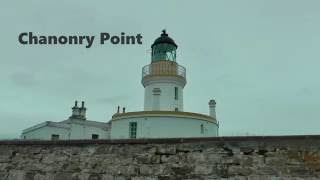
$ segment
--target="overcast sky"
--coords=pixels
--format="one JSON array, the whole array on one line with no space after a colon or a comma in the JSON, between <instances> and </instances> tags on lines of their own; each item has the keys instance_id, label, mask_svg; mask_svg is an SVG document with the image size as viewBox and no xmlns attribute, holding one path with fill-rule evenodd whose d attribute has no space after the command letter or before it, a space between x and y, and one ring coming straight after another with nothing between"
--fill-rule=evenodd
<instances>
[{"instance_id":1,"label":"overcast sky","mask_svg":"<svg viewBox=\"0 0 320 180\"><path fill-rule=\"evenodd\" d=\"M71 108L75 100L86 101L88 119L107 123L116 111L117 105L125 106L128 111L143 111L144 88L141 84L141 68L150 62L150 46L164 27L178 45L177 62L187 68L187 84L184 90L184 111L208 114L208 100L214 98L217 102L217 117L220 122L220 135L243 135L247 133L255 135L314 134L320 133L320 82L319 78L320 58L320 1L316 0L259 0L157 1L87 1L83 3L77 0L67 1L1 1L0 10L1 29L0 40L0 138L17 138L23 129L45 121L60 121L68 118L71 114ZM124 32L128 35L143 34L142 45L129 45L95 44L90 48L74 45L20 45L17 36L22 32L31 32L44 35L95 35L97 39L100 32L107 32L114 35Z\"/></svg>"}]
</instances>

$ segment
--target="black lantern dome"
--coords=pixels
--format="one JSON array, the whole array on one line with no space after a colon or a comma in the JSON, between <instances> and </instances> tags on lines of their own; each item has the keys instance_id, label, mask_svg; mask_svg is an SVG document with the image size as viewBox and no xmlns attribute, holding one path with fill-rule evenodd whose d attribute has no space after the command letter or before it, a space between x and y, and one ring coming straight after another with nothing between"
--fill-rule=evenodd
<instances>
[{"instance_id":1,"label":"black lantern dome","mask_svg":"<svg viewBox=\"0 0 320 180\"><path fill-rule=\"evenodd\" d=\"M173 45L177 48L178 47L172 38L170 38L166 32L166 30L163 30L161 36L157 38L151 46L152 49L154 45L155 47L155 45L165 43Z\"/></svg>"},{"instance_id":2,"label":"black lantern dome","mask_svg":"<svg viewBox=\"0 0 320 180\"><path fill-rule=\"evenodd\" d=\"M152 50L152 61L168 60L169 61L176 61L176 50L178 46L176 44L172 38L170 38L166 32L166 30L163 30L161 36L157 38L151 46Z\"/></svg>"}]
</instances>

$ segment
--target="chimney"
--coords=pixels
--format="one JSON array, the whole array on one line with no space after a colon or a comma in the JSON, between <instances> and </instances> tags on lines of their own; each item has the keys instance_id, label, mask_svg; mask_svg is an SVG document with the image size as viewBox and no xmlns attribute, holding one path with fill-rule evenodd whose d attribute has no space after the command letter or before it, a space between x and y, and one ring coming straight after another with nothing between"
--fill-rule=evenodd
<instances>
[{"instance_id":1,"label":"chimney","mask_svg":"<svg viewBox=\"0 0 320 180\"><path fill-rule=\"evenodd\" d=\"M209 103L209 115L214 118L216 119L216 111L215 113L216 101L214 100L210 100Z\"/></svg>"},{"instance_id":2,"label":"chimney","mask_svg":"<svg viewBox=\"0 0 320 180\"><path fill-rule=\"evenodd\" d=\"M77 107L78 103L76 100L73 108L72 106L72 116L70 117L75 117L80 115L79 107L78 106Z\"/></svg>"},{"instance_id":3,"label":"chimney","mask_svg":"<svg viewBox=\"0 0 320 180\"><path fill-rule=\"evenodd\" d=\"M125 113L125 107L123 107L123 113Z\"/></svg>"},{"instance_id":4,"label":"chimney","mask_svg":"<svg viewBox=\"0 0 320 180\"><path fill-rule=\"evenodd\" d=\"M120 111L120 106L118 106L117 108L117 112L119 115Z\"/></svg>"},{"instance_id":5,"label":"chimney","mask_svg":"<svg viewBox=\"0 0 320 180\"><path fill-rule=\"evenodd\" d=\"M82 101L82 106L80 107L84 108L84 101Z\"/></svg>"},{"instance_id":6,"label":"chimney","mask_svg":"<svg viewBox=\"0 0 320 180\"><path fill-rule=\"evenodd\" d=\"M86 111L87 107L86 109L85 105L83 100L81 105L80 112L80 119L81 119L85 120L86 118Z\"/></svg>"}]
</instances>

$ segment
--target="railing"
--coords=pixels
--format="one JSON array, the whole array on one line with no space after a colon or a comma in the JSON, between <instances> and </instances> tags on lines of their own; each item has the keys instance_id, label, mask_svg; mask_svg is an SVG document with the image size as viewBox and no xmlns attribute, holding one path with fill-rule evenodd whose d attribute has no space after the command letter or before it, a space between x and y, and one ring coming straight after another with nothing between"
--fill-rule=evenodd
<instances>
[{"instance_id":1,"label":"railing","mask_svg":"<svg viewBox=\"0 0 320 180\"><path fill-rule=\"evenodd\" d=\"M142 70L142 78L143 78L150 75L161 75L176 76L180 76L184 78L186 78L186 71L185 67L182 66L177 64L177 63L169 61L160 61L158 62L154 62L150 64L143 67Z\"/></svg>"}]
</instances>

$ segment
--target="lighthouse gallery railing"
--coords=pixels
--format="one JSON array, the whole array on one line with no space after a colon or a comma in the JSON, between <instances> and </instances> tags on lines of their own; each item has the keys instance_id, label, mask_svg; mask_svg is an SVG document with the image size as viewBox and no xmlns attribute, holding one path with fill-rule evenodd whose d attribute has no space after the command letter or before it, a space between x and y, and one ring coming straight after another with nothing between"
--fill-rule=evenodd
<instances>
[{"instance_id":1,"label":"lighthouse gallery railing","mask_svg":"<svg viewBox=\"0 0 320 180\"><path fill-rule=\"evenodd\" d=\"M150 75L165 75L172 76L170 75L176 76L180 76L184 78L186 78L186 71L185 67L182 66L177 64L176 62L168 61L160 61L158 62L154 62L150 64L143 67L142 70L142 78L143 78Z\"/></svg>"}]
</instances>

